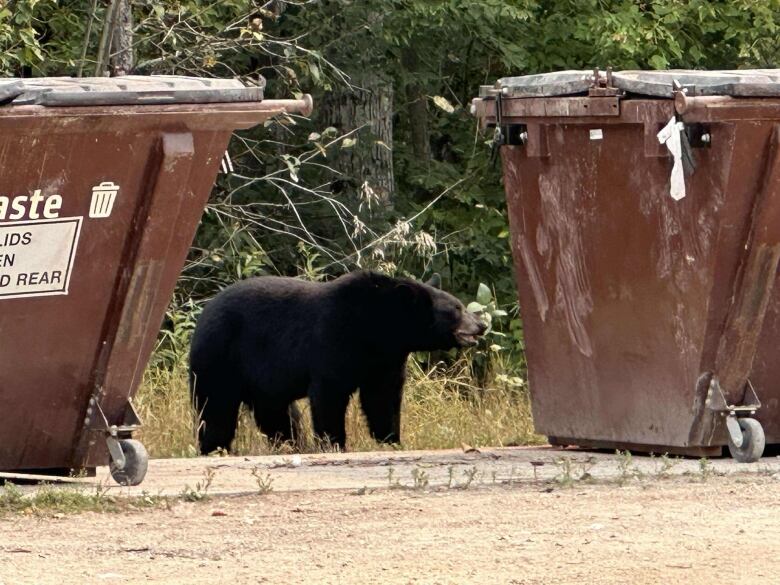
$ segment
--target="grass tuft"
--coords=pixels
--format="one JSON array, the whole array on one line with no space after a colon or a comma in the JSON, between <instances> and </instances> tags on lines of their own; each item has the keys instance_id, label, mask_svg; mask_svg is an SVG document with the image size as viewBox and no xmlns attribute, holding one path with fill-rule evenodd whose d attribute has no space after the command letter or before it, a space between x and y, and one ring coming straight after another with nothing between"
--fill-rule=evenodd
<instances>
[{"instance_id":1,"label":"grass tuft","mask_svg":"<svg viewBox=\"0 0 780 585\"><path fill-rule=\"evenodd\" d=\"M465 361L445 370L439 366L425 371L415 360L410 360L409 373L404 396L402 415L403 450L456 448L465 443L474 447L521 445L542 443L543 439L534 433L527 386L505 381L507 376L497 376L483 389L474 386ZM149 368L135 402L144 424L138 438L143 442L152 457L187 457L196 455L196 428L187 383L186 367L178 366L173 369ZM288 445L272 445L256 428L251 412L242 408L237 436L232 449L236 455L252 455L288 453L294 449ZM355 396L349 404L347 419L348 450L359 451L395 448L376 444L370 436L359 406L359 397ZM299 402L307 432L303 439L304 452L320 452L330 450L329 446L318 444L313 440L307 400Z\"/></svg>"},{"instance_id":2,"label":"grass tuft","mask_svg":"<svg viewBox=\"0 0 780 585\"><path fill-rule=\"evenodd\" d=\"M10 514L29 514L39 516L51 516L89 512L121 512L131 510L166 507L168 503L167 498L146 494L132 498L116 497L108 494L106 488L99 486L92 490L80 487L57 487L50 485L42 485L33 492L26 494L12 483L6 483L0 490L0 517Z\"/></svg>"}]
</instances>

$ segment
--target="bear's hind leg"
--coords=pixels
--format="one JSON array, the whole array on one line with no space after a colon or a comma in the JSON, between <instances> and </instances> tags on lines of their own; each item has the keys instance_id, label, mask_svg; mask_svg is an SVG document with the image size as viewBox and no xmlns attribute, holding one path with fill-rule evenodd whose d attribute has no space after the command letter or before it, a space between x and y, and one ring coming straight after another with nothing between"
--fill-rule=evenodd
<instances>
[{"instance_id":1,"label":"bear's hind leg","mask_svg":"<svg viewBox=\"0 0 780 585\"><path fill-rule=\"evenodd\" d=\"M262 406L255 406L253 413L257 425L272 443L294 442L298 433L298 424L299 414L297 408L294 404L276 405L263 404Z\"/></svg>"},{"instance_id":2,"label":"bear's hind leg","mask_svg":"<svg viewBox=\"0 0 780 585\"><path fill-rule=\"evenodd\" d=\"M336 391L332 389L325 390L320 387L313 387L309 393L314 433L317 438L328 442L333 446L338 447L340 451L344 451L346 443L345 418L347 406L352 392Z\"/></svg>"}]
</instances>

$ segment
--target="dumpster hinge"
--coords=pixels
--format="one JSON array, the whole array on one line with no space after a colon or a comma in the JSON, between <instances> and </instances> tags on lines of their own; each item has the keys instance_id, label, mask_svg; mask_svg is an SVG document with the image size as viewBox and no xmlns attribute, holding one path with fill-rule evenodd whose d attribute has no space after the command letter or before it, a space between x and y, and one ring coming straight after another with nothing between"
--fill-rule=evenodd
<instances>
[{"instance_id":1,"label":"dumpster hinge","mask_svg":"<svg viewBox=\"0 0 780 585\"><path fill-rule=\"evenodd\" d=\"M683 160L687 174L693 173L696 167L696 163L691 148L709 148L711 145L711 133L709 125L697 123L686 123L681 115L678 111L674 117L683 124L683 129L681 137L683 148ZM672 89L672 94L676 103L684 103L687 95L695 90L695 86L684 86L677 80L673 80Z\"/></svg>"},{"instance_id":2,"label":"dumpster hinge","mask_svg":"<svg viewBox=\"0 0 780 585\"><path fill-rule=\"evenodd\" d=\"M491 145L491 164L494 164L497 159L500 148L504 143L504 138L502 124L502 102L501 91L495 96L495 109L496 125L494 129L494 133Z\"/></svg>"},{"instance_id":3,"label":"dumpster hinge","mask_svg":"<svg viewBox=\"0 0 780 585\"><path fill-rule=\"evenodd\" d=\"M504 125L503 120L503 99L500 91L495 97L495 101L496 123L493 138L491 144L491 163L495 163L501 146L506 145L518 146L519 145L525 145L528 141L527 125L523 124L514 124Z\"/></svg>"}]
</instances>

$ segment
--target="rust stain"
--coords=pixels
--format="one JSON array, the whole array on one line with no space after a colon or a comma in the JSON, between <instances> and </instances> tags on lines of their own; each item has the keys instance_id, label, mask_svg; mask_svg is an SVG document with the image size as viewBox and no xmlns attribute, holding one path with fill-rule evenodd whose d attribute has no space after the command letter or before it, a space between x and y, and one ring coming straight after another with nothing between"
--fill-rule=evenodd
<instances>
[{"instance_id":1,"label":"rust stain","mask_svg":"<svg viewBox=\"0 0 780 585\"><path fill-rule=\"evenodd\" d=\"M160 261L151 260L138 265L129 285L125 303L120 321L120 325L117 332L117 342L125 344L133 342L145 335L149 322L150 312L158 289L157 285L162 273L163 266Z\"/></svg>"},{"instance_id":2,"label":"rust stain","mask_svg":"<svg viewBox=\"0 0 780 585\"><path fill-rule=\"evenodd\" d=\"M592 311L593 306L585 254L583 246L577 210L577 200L579 193L563 184L558 175L540 175L538 179L541 202L541 222L557 245L555 251L551 248L550 253L558 252L555 261L555 272L557 280L555 292L555 306L562 311L572 340L582 354L589 357L593 355L593 347L584 322ZM578 175L576 168L572 174Z\"/></svg>"},{"instance_id":3,"label":"rust stain","mask_svg":"<svg viewBox=\"0 0 780 585\"><path fill-rule=\"evenodd\" d=\"M530 246L521 235L515 241L515 246L520 251L522 259L526 268L529 281L533 292L540 318L544 323L549 309L549 300L546 293L540 272L533 253Z\"/></svg>"}]
</instances>

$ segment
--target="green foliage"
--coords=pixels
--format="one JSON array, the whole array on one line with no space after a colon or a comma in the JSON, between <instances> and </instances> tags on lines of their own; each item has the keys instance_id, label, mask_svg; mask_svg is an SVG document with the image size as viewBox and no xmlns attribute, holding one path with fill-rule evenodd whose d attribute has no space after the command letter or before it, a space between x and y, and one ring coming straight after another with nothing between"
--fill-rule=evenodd
<instances>
[{"instance_id":1,"label":"green foliage","mask_svg":"<svg viewBox=\"0 0 780 585\"><path fill-rule=\"evenodd\" d=\"M222 2L143 0L133 2L137 72L239 77L249 84L266 75L268 96L283 97L309 91L320 105L326 95L355 83L366 71L381 74L394 87L393 143L396 192L391 212L377 213L369 197L360 201L347 200L337 188L342 178L328 166L337 152L364 147L362 135L340 136L338 130L317 122L286 116L259 129L242 132L230 147L236 173L219 178L169 315L157 357L167 362L184 352L202 301L233 280L261 273L300 273L319 280L360 265L420 277L434 271L442 273L445 287L466 299L484 283L490 283L491 301L478 303L495 316L490 345L499 346L507 362L522 365L522 326L518 316L501 175L467 106L481 84L492 84L498 77L574 68L731 68L776 66L780 48L775 39L780 18L780 0L334 0L305 1L227 0ZM0 0L0 73L14 76L92 74L107 3L88 0ZM426 155L419 153L419 122L409 110L415 99L424 101Z\"/></svg>"},{"instance_id":2,"label":"green foliage","mask_svg":"<svg viewBox=\"0 0 780 585\"><path fill-rule=\"evenodd\" d=\"M514 357L521 353L520 339L501 331L509 314L506 310L499 308L494 291L486 284L480 283L477 289L476 298L467 304L467 311L477 314L487 326L484 337L479 341L478 346L471 351L472 375L483 386L491 374L499 374L490 370L497 362L502 365L501 370L522 370L522 362L518 363L515 368L511 368L505 361L497 356L502 352ZM510 386L509 377L502 381Z\"/></svg>"},{"instance_id":3,"label":"green foliage","mask_svg":"<svg viewBox=\"0 0 780 585\"><path fill-rule=\"evenodd\" d=\"M476 300L469 303L467 309L469 312L479 314L488 327L486 333L487 334L493 333L493 319L507 316L508 312L497 308L493 292L484 283L480 283L478 289L476 296Z\"/></svg>"},{"instance_id":4,"label":"green foliage","mask_svg":"<svg viewBox=\"0 0 780 585\"><path fill-rule=\"evenodd\" d=\"M360 2L341 0L309 5L287 18L287 30L314 30L308 39L329 62L349 74L365 67L377 67L395 80L397 112L394 130L394 158L398 191L395 212L404 217L416 217L414 228L433 235L438 247L433 255L397 254L391 260L398 271L416 276L436 270L444 275L447 287L463 297L484 281L494 284L497 306L512 307L513 317L497 331L508 336L500 345L516 352L522 348L522 327L517 314L504 196L500 184L500 169L490 163L488 151L467 106L480 84L489 83L502 76L528 74L560 69L612 66L616 68L730 68L773 65L779 56L774 32L780 19L780 2L719 1L529 0L367 0ZM428 124L431 158L422 160L412 148L412 120L402 100L410 84L417 84L429 101ZM457 186L429 208L431 200L457 182ZM327 89L321 79L311 87Z\"/></svg>"},{"instance_id":5,"label":"green foliage","mask_svg":"<svg viewBox=\"0 0 780 585\"><path fill-rule=\"evenodd\" d=\"M54 5L53 0L29 0L22 2L0 2L0 71L14 71L23 67L33 67L39 64L44 60L44 56L39 38L41 33L40 28L41 19L45 17Z\"/></svg>"}]
</instances>

